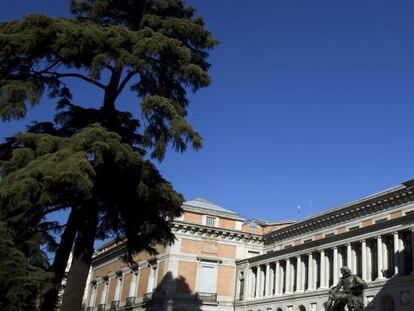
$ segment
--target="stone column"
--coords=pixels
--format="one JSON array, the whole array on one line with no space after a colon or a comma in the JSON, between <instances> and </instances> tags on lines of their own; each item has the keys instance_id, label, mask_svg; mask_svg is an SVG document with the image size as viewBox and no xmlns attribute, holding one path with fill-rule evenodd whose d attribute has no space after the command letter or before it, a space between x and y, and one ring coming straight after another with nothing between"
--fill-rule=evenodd
<instances>
[{"instance_id":1,"label":"stone column","mask_svg":"<svg viewBox=\"0 0 414 311\"><path fill-rule=\"evenodd\" d=\"M278 261L276 261L275 268L275 280L274 285L275 283L275 289L274 293L275 295L279 295L280 293L280 279L281 275L280 270L280 262Z\"/></svg>"},{"instance_id":2,"label":"stone column","mask_svg":"<svg viewBox=\"0 0 414 311\"><path fill-rule=\"evenodd\" d=\"M411 274L414 275L414 227L412 228L411 229L411 254L412 258L413 266Z\"/></svg>"},{"instance_id":3,"label":"stone column","mask_svg":"<svg viewBox=\"0 0 414 311\"><path fill-rule=\"evenodd\" d=\"M366 244L366 240L362 240L361 243L361 256L362 266L361 264L362 270L362 278L365 282L367 279L367 253Z\"/></svg>"},{"instance_id":4,"label":"stone column","mask_svg":"<svg viewBox=\"0 0 414 311\"><path fill-rule=\"evenodd\" d=\"M378 262L377 268L377 272L378 276L377 279L382 279L384 278L383 273L383 253L382 238L383 237L379 236L377 238L377 264Z\"/></svg>"},{"instance_id":5,"label":"stone column","mask_svg":"<svg viewBox=\"0 0 414 311\"><path fill-rule=\"evenodd\" d=\"M353 269L352 264L352 247L350 243L348 243L347 246L347 264L348 268ZM351 272L354 273L354 271Z\"/></svg>"},{"instance_id":6,"label":"stone column","mask_svg":"<svg viewBox=\"0 0 414 311\"><path fill-rule=\"evenodd\" d=\"M258 265L256 271L256 276L255 283L256 281L255 291L255 298L259 298L260 292L260 277L261 279L260 274L261 274L260 271L260 265Z\"/></svg>"},{"instance_id":7,"label":"stone column","mask_svg":"<svg viewBox=\"0 0 414 311\"><path fill-rule=\"evenodd\" d=\"M314 290L313 283L313 256L311 252L309 255L308 253L308 290Z\"/></svg>"},{"instance_id":8,"label":"stone column","mask_svg":"<svg viewBox=\"0 0 414 311\"><path fill-rule=\"evenodd\" d=\"M366 261L367 267L367 281L372 281L372 272L373 266L372 262L373 262L371 246L368 246L368 244L366 249L367 253L367 263Z\"/></svg>"},{"instance_id":9,"label":"stone column","mask_svg":"<svg viewBox=\"0 0 414 311\"><path fill-rule=\"evenodd\" d=\"M271 268L269 270L269 296L272 296L274 292L274 286L275 274L275 270ZM271 265L269 262L269 266Z\"/></svg>"},{"instance_id":10,"label":"stone column","mask_svg":"<svg viewBox=\"0 0 414 311\"><path fill-rule=\"evenodd\" d=\"M321 250L320 253L320 288L326 288L326 283L325 285L326 280L325 275L326 271L325 260L326 262L325 254L324 250Z\"/></svg>"},{"instance_id":11,"label":"stone column","mask_svg":"<svg viewBox=\"0 0 414 311\"><path fill-rule=\"evenodd\" d=\"M268 262L266 265L265 286L265 297L270 296L270 265Z\"/></svg>"},{"instance_id":12,"label":"stone column","mask_svg":"<svg viewBox=\"0 0 414 311\"><path fill-rule=\"evenodd\" d=\"M299 256L297 256L296 273L296 292L301 292L302 290L302 266L301 257Z\"/></svg>"},{"instance_id":13,"label":"stone column","mask_svg":"<svg viewBox=\"0 0 414 311\"><path fill-rule=\"evenodd\" d=\"M260 276L259 287L259 296L257 297L263 297L263 292L265 280L265 276L261 265L259 265L259 272Z\"/></svg>"},{"instance_id":14,"label":"stone column","mask_svg":"<svg viewBox=\"0 0 414 311\"><path fill-rule=\"evenodd\" d=\"M286 269L285 273L286 277L286 288L285 292L287 293L291 293L291 272L290 259L287 259L286 262Z\"/></svg>"},{"instance_id":15,"label":"stone column","mask_svg":"<svg viewBox=\"0 0 414 311\"><path fill-rule=\"evenodd\" d=\"M334 247L333 248L333 268L332 266L333 272L333 283L337 285L339 272L338 265L338 250L336 246Z\"/></svg>"},{"instance_id":16,"label":"stone column","mask_svg":"<svg viewBox=\"0 0 414 311\"><path fill-rule=\"evenodd\" d=\"M399 274L399 236L398 232L394 232L393 235L394 252L393 256L394 260L394 274L395 276Z\"/></svg>"},{"instance_id":17,"label":"stone column","mask_svg":"<svg viewBox=\"0 0 414 311\"><path fill-rule=\"evenodd\" d=\"M400 252L399 261L400 265L399 270L400 275L406 275L406 262L404 254L405 250L405 246L406 247L402 238L402 236L400 236L399 243L400 246L399 247Z\"/></svg>"},{"instance_id":18,"label":"stone column","mask_svg":"<svg viewBox=\"0 0 414 311\"><path fill-rule=\"evenodd\" d=\"M250 268L248 267L247 266L244 270L244 300L245 300L251 297L249 295L250 285Z\"/></svg>"}]
</instances>

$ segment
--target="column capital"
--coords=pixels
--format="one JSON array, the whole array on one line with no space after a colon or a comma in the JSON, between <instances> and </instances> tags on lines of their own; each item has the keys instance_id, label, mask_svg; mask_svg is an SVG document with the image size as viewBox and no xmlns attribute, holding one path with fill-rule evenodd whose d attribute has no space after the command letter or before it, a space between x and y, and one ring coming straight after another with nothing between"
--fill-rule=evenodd
<instances>
[{"instance_id":1,"label":"column capital","mask_svg":"<svg viewBox=\"0 0 414 311\"><path fill-rule=\"evenodd\" d=\"M376 239L382 239L382 235L378 235L377 234Z\"/></svg>"},{"instance_id":2,"label":"column capital","mask_svg":"<svg viewBox=\"0 0 414 311\"><path fill-rule=\"evenodd\" d=\"M395 231L394 230L393 235L397 235L398 236L399 235L399 231Z\"/></svg>"},{"instance_id":3,"label":"column capital","mask_svg":"<svg viewBox=\"0 0 414 311\"><path fill-rule=\"evenodd\" d=\"M363 239L362 238L361 243L366 243L366 239Z\"/></svg>"},{"instance_id":4,"label":"column capital","mask_svg":"<svg viewBox=\"0 0 414 311\"><path fill-rule=\"evenodd\" d=\"M411 227L410 230L413 234L414 231L414 227Z\"/></svg>"},{"instance_id":5,"label":"column capital","mask_svg":"<svg viewBox=\"0 0 414 311\"><path fill-rule=\"evenodd\" d=\"M320 253L325 253L325 250L323 248L321 251L320 249Z\"/></svg>"},{"instance_id":6,"label":"column capital","mask_svg":"<svg viewBox=\"0 0 414 311\"><path fill-rule=\"evenodd\" d=\"M334 246L333 245L332 250L338 250L338 246Z\"/></svg>"}]
</instances>

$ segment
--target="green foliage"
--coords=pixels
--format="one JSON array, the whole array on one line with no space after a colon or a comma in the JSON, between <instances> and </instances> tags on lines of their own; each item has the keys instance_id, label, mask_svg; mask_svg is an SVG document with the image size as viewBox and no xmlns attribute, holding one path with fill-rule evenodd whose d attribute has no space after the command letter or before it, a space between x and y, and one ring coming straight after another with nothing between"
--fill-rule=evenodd
<instances>
[{"instance_id":1,"label":"green foliage","mask_svg":"<svg viewBox=\"0 0 414 311\"><path fill-rule=\"evenodd\" d=\"M9 22L0 24L0 116L5 120L18 119L25 116L28 104L34 105L39 103L42 96L45 92L52 98L70 100L70 89L64 80L68 78L80 79L104 90L105 98L102 104L108 114L114 111L116 99L127 84L142 100L142 115L148 125L144 130L144 147L153 148L152 156L160 160L164 157L167 145L171 142L176 150L184 151L188 142L197 148L201 146L201 138L186 119L188 102L187 97L187 90L195 91L210 84L208 73L207 52L218 43L205 28L202 19L194 17L194 9L185 6L181 0L143 0L139 1L123 0L92 0L88 1L71 1L71 7L74 19L59 18L55 19L42 15L29 15L21 21ZM112 130L113 120L104 125ZM164 109L167 102L169 109Z\"/></svg>"},{"instance_id":2,"label":"green foliage","mask_svg":"<svg viewBox=\"0 0 414 311\"><path fill-rule=\"evenodd\" d=\"M20 311L23 310L35 310L37 301L38 295L43 285L51 276L45 272L46 264L45 258L38 248L41 243L41 234L26 236L24 240L17 236L16 232L6 225L6 222L0 220L0 310Z\"/></svg>"},{"instance_id":3,"label":"green foliage","mask_svg":"<svg viewBox=\"0 0 414 311\"><path fill-rule=\"evenodd\" d=\"M155 167L127 144L123 143L120 136L97 125L88 127L69 137L57 137L49 134L29 133L18 135L15 140L15 148L10 159L3 162L2 181L0 185L0 204L3 217L11 223L29 228L35 228L43 221L43 217L52 210L81 207L91 199L99 204L98 238L104 238L111 236L127 236L129 254L143 250L154 251L154 244L172 242L174 237L170 229L170 221L181 214L182 196L173 190L171 184L163 179Z\"/></svg>"},{"instance_id":4,"label":"green foliage","mask_svg":"<svg viewBox=\"0 0 414 311\"><path fill-rule=\"evenodd\" d=\"M15 253L19 267L12 267L8 259L0 259L0 309L21 298L20 309L32 309L39 285L48 278L42 271L45 267L45 257L41 249L55 250L56 244L50 233L61 233L62 225L44 220L46 216L55 211L66 209L84 222L70 228L80 235L88 217L97 219L97 238L126 237L127 249L126 259L131 260L134 253L144 250L155 252L155 244L172 242L171 221L181 213L182 196L161 176L153 164L143 157L147 150L154 159L163 160L168 144L181 153L190 145L196 150L202 147L202 138L187 120L188 92L194 92L210 84L208 53L218 42L210 35L201 18L195 17L193 8L185 6L182 0L70 0L72 18L52 18L39 14L27 16L20 21L0 23L0 118L4 121L24 118L29 106L40 104L44 95L57 101L57 113L53 122L34 123L27 132L8 139L0 148L0 254ZM73 102L72 90L68 79L77 79L103 90L100 108L81 107ZM143 125L128 112L120 112L116 106L117 97L128 87L137 97L137 114ZM8 277L9 270L22 279L29 275L31 279L20 291ZM55 275L63 275L62 264L68 259L62 256ZM57 300L52 295L45 310L51 310ZM56 276L50 288L58 289L61 279ZM65 242L67 255L74 237ZM31 258L38 258L34 264Z\"/></svg>"}]
</instances>

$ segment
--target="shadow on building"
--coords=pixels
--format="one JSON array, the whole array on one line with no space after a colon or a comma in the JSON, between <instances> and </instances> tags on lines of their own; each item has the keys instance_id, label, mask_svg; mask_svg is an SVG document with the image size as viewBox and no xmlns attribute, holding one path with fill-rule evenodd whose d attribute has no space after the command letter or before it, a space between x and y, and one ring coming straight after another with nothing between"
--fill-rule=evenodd
<instances>
[{"instance_id":1,"label":"shadow on building","mask_svg":"<svg viewBox=\"0 0 414 311\"><path fill-rule=\"evenodd\" d=\"M386 279L383 282L378 280L370 283L368 287L365 291L366 306L363 310L370 311L414 311L414 282L413 265L411 249L407 247L404 251L396 253L397 257L401 259L402 264L399 265L399 270L397 275L394 274L395 270L383 270L383 273Z\"/></svg>"},{"instance_id":2,"label":"shadow on building","mask_svg":"<svg viewBox=\"0 0 414 311\"><path fill-rule=\"evenodd\" d=\"M167 272L150 297L144 297L145 310L150 311L202 311L201 306L209 301L210 299L213 304L217 297L207 297L200 293L194 293L191 289L185 278L181 276L174 279L171 272Z\"/></svg>"}]
</instances>

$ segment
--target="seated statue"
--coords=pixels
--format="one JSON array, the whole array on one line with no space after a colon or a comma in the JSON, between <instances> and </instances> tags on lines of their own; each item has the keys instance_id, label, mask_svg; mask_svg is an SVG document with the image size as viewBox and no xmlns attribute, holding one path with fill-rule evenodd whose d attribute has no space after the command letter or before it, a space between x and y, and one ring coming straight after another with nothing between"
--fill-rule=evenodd
<instances>
[{"instance_id":1,"label":"seated statue","mask_svg":"<svg viewBox=\"0 0 414 311\"><path fill-rule=\"evenodd\" d=\"M341 311L345 310L346 305L349 311L362 311L364 307L363 300L363 291L367 286L365 282L355 274L351 274L351 270L347 267L343 266L340 270L342 275L338 283L335 287L332 287L329 293L329 297L326 303L326 309L329 311ZM340 291L341 287L344 290Z\"/></svg>"}]
</instances>

